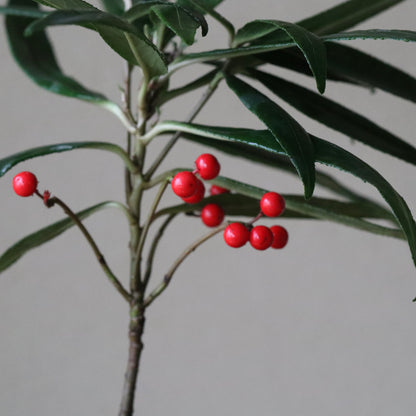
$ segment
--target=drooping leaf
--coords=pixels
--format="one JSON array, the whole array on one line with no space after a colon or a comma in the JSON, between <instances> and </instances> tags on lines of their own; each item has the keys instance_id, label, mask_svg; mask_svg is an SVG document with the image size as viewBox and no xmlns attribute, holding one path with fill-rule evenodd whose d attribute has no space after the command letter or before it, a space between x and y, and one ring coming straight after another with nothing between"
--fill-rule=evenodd
<instances>
[{"instance_id":1,"label":"drooping leaf","mask_svg":"<svg viewBox=\"0 0 416 416\"><path fill-rule=\"evenodd\" d=\"M92 23L86 27L95 29L111 48L122 57L134 65L138 65L142 68L145 75L149 79L166 73L167 69L164 57L152 42L150 42L141 32L132 33L119 28L97 23L97 24ZM90 4L82 0L34 0L39 3L61 10L94 11L98 13L101 12ZM118 17L114 16L115 20Z\"/></svg>"},{"instance_id":2,"label":"drooping leaf","mask_svg":"<svg viewBox=\"0 0 416 416\"><path fill-rule=\"evenodd\" d=\"M341 105L334 101L317 94L305 88L275 76L256 70L250 70L248 74L261 82L264 86L303 113L327 126L367 145L413 164L416 164L416 148L357 113Z\"/></svg>"},{"instance_id":3,"label":"drooping leaf","mask_svg":"<svg viewBox=\"0 0 416 416\"><path fill-rule=\"evenodd\" d=\"M282 35L281 41L284 41L288 37L293 40L302 52L316 80L318 90L323 93L325 89L327 66L325 46L320 38L300 26L291 23L274 20L256 20L247 24L236 33L234 45L242 44L257 38L260 33L261 36L276 29L280 29L276 32Z\"/></svg>"},{"instance_id":4,"label":"drooping leaf","mask_svg":"<svg viewBox=\"0 0 416 416\"><path fill-rule=\"evenodd\" d=\"M377 88L398 96L412 102L416 102L416 79L398 68L384 62L363 52L343 44L332 42L326 42L328 65L327 79L361 85L368 88ZM311 75L310 71L301 54L294 48L289 48L284 50L269 52L257 56L268 63L284 67L301 73L307 75Z\"/></svg>"},{"instance_id":5,"label":"drooping leaf","mask_svg":"<svg viewBox=\"0 0 416 416\"><path fill-rule=\"evenodd\" d=\"M124 162L129 169L134 171L135 167L125 151L120 146L106 142L94 142L72 142L49 145L42 146L25 150L2 159L0 159L0 177L7 173L11 169L18 164L24 161L37 157L79 149L95 149L109 151L118 155L122 158Z\"/></svg>"},{"instance_id":6,"label":"drooping leaf","mask_svg":"<svg viewBox=\"0 0 416 416\"><path fill-rule=\"evenodd\" d=\"M119 15L123 14L124 10L124 1L122 0L100 0L104 7L107 12L114 14Z\"/></svg>"},{"instance_id":7,"label":"drooping leaf","mask_svg":"<svg viewBox=\"0 0 416 416\"><path fill-rule=\"evenodd\" d=\"M308 30L320 35L335 33L349 28L356 25L397 4L402 2L404 0L348 0L329 9L307 18L297 23L298 25L302 26Z\"/></svg>"},{"instance_id":8,"label":"drooping leaf","mask_svg":"<svg viewBox=\"0 0 416 416\"><path fill-rule=\"evenodd\" d=\"M26 27L33 22L34 18L19 17L10 15L6 17L6 27L10 48L15 59L23 71L36 83L40 86L52 92L66 96L73 97L105 106L113 104L102 94L89 90L72 78L67 76L61 71L48 38L45 33L40 32L27 39L23 34ZM30 0L10 0L8 4L12 7L18 6L27 7L31 4L33 9L38 9L37 5Z\"/></svg>"},{"instance_id":9,"label":"drooping leaf","mask_svg":"<svg viewBox=\"0 0 416 416\"><path fill-rule=\"evenodd\" d=\"M223 0L198 0L198 1L204 8L211 9L211 10L217 7ZM189 7L192 8L193 3L187 0L177 0L177 4L181 5L185 7Z\"/></svg>"},{"instance_id":10,"label":"drooping leaf","mask_svg":"<svg viewBox=\"0 0 416 416\"><path fill-rule=\"evenodd\" d=\"M3 253L0 257L0 272L2 272L8 268L17 261L25 254L29 251L47 242L60 235L74 225L74 222L68 217L53 224L43 228L31 234L20 240ZM110 201L98 204L77 213L78 218L82 220L87 217L104 208L110 207L114 205L114 203Z\"/></svg>"},{"instance_id":11,"label":"drooping leaf","mask_svg":"<svg viewBox=\"0 0 416 416\"><path fill-rule=\"evenodd\" d=\"M298 122L294 119L285 111L267 97L249 85L234 76L229 76L226 79L228 85L234 92L246 107L252 112L267 126L286 153L291 159L304 185L305 198L310 198L313 192L315 181L314 152L313 145L308 134Z\"/></svg>"}]
</instances>

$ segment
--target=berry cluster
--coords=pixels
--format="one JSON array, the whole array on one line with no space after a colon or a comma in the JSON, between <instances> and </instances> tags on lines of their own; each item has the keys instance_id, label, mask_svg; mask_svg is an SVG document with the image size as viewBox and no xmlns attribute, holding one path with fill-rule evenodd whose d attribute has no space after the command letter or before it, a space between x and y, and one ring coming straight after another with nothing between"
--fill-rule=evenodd
<instances>
[{"instance_id":1,"label":"berry cluster","mask_svg":"<svg viewBox=\"0 0 416 416\"><path fill-rule=\"evenodd\" d=\"M238 248L243 246L249 241L252 247L258 250L265 250L270 247L277 249L283 248L287 244L288 238L288 234L285 228L276 224L270 228L260 225L252 227L252 223L263 215L270 217L276 217L281 215L285 208L285 202L283 197L279 194L275 192L269 192L264 194L260 202L261 213L248 225L238 222L231 223L225 228L223 236L226 244L234 248Z\"/></svg>"},{"instance_id":2,"label":"berry cluster","mask_svg":"<svg viewBox=\"0 0 416 416\"><path fill-rule=\"evenodd\" d=\"M200 155L195 162L196 168L193 172L183 171L176 174L172 180L171 184L173 192L185 202L191 204L195 204L199 202L204 198L205 192L205 187L202 181L195 175L199 175L203 180L210 180L216 178L220 170L220 165L216 157L211 154L206 153ZM224 218L224 211L218 204L210 203L205 206L201 212L201 219L206 226L211 227L215 227L221 224ZM229 192L228 190L212 184L209 194L214 195Z\"/></svg>"},{"instance_id":3,"label":"berry cluster","mask_svg":"<svg viewBox=\"0 0 416 416\"><path fill-rule=\"evenodd\" d=\"M253 226L252 224L263 215L270 217L277 217L281 215L285 208L285 202L283 197L279 194L275 192L267 192L262 197L260 203L260 214L249 223L245 224L238 222L231 223L225 228L223 236L227 245L236 248L242 247L249 241L253 248L260 250L264 250L270 247L277 249L283 248L287 244L288 238L288 234L285 228L279 225L275 225L269 228L263 225ZM197 175L206 180L214 179L218 174L220 170L220 165L215 156L206 153L199 156L195 162L196 168L193 172L187 171L183 171L176 174L172 180L171 184L173 192L180 197L185 203L194 204L199 202L203 199L205 192L205 188L203 182L195 176ZM224 211L218 204L210 203L203 207L200 214L202 222L209 227L215 227L221 224L224 218ZM216 195L229 192L229 190L213 184L210 189L210 195Z\"/></svg>"}]
</instances>

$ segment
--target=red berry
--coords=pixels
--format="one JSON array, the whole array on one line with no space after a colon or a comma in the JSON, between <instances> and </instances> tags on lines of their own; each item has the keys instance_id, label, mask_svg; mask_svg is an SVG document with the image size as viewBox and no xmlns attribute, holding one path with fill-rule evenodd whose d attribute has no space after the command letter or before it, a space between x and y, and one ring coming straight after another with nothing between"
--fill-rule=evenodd
<instances>
[{"instance_id":1,"label":"red berry","mask_svg":"<svg viewBox=\"0 0 416 416\"><path fill-rule=\"evenodd\" d=\"M273 234L271 230L267 227L262 225L260 225L253 228L250 233L250 243L252 247L258 250L265 250L271 246L273 239Z\"/></svg>"},{"instance_id":2,"label":"red berry","mask_svg":"<svg viewBox=\"0 0 416 416\"><path fill-rule=\"evenodd\" d=\"M285 208L285 201L283 197L279 194L275 192L268 192L263 195L260 202L260 207L263 214L269 217L276 217L282 214Z\"/></svg>"},{"instance_id":3,"label":"red berry","mask_svg":"<svg viewBox=\"0 0 416 416\"><path fill-rule=\"evenodd\" d=\"M211 227L215 227L221 224L224 218L224 211L219 205L212 203L209 204L205 205L201 212L201 219L206 226Z\"/></svg>"},{"instance_id":4,"label":"red berry","mask_svg":"<svg viewBox=\"0 0 416 416\"><path fill-rule=\"evenodd\" d=\"M273 241L271 247L275 249L279 249L285 247L288 241L288 233L287 231L284 227L276 225L270 228L272 232L273 236Z\"/></svg>"},{"instance_id":5,"label":"red berry","mask_svg":"<svg viewBox=\"0 0 416 416\"><path fill-rule=\"evenodd\" d=\"M212 195L212 196L231 192L228 189L224 188L221 187L216 185L212 185L210 189L210 195Z\"/></svg>"},{"instance_id":6,"label":"red berry","mask_svg":"<svg viewBox=\"0 0 416 416\"><path fill-rule=\"evenodd\" d=\"M244 224L237 222L235 222L228 225L225 229L223 235L226 244L234 248L238 248L244 246L247 242L249 240L250 232Z\"/></svg>"},{"instance_id":7,"label":"red berry","mask_svg":"<svg viewBox=\"0 0 416 416\"><path fill-rule=\"evenodd\" d=\"M25 171L18 174L13 178L13 188L16 194L23 197L27 197L33 195L37 188L38 182L36 177L33 173Z\"/></svg>"},{"instance_id":8,"label":"red berry","mask_svg":"<svg viewBox=\"0 0 416 416\"><path fill-rule=\"evenodd\" d=\"M182 198L187 198L191 196L195 193L197 188L198 180L195 175L191 172L187 171L183 171L176 174L172 180L171 184L173 192L177 195Z\"/></svg>"},{"instance_id":9,"label":"red berry","mask_svg":"<svg viewBox=\"0 0 416 416\"><path fill-rule=\"evenodd\" d=\"M188 203L189 204L195 204L199 202L204 198L205 192L205 187L201 180L197 179L197 187L195 193L191 196L187 198L182 198L184 202Z\"/></svg>"},{"instance_id":10,"label":"red berry","mask_svg":"<svg viewBox=\"0 0 416 416\"><path fill-rule=\"evenodd\" d=\"M195 162L197 170L202 179L208 180L213 179L217 176L220 170L220 165L216 157L211 154L206 153L200 155Z\"/></svg>"}]
</instances>

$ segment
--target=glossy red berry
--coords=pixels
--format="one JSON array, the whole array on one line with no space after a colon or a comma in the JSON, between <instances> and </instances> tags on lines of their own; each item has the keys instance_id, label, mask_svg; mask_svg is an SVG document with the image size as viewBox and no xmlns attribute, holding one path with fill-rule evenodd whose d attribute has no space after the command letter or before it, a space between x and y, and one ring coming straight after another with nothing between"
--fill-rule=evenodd
<instances>
[{"instance_id":1,"label":"glossy red berry","mask_svg":"<svg viewBox=\"0 0 416 416\"><path fill-rule=\"evenodd\" d=\"M13 178L13 188L16 194L23 197L27 197L33 195L37 188L38 182L36 177L33 173L25 171L18 174Z\"/></svg>"},{"instance_id":2,"label":"glossy red berry","mask_svg":"<svg viewBox=\"0 0 416 416\"><path fill-rule=\"evenodd\" d=\"M231 192L228 189L220 187L221 186L216 185L212 185L210 188L210 195L212 195L212 196Z\"/></svg>"},{"instance_id":3,"label":"glossy red berry","mask_svg":"<svg viewBox=\"0 0 416 416\"><path fill-rule=\"evenodd\" d=\"M224 218L224 213L223 209L217 204L212 203L205 205L201 212L201 219L206 226L211 227L215 227L221 224Z\"/></svg>"},{"instance_id":4,"label":"glossy red berry","mask_svg":"<svg viewBox=\"0 0 416 416\"><path fill-rule=\"evenodd\" d=\"M288 241L288 233L287 231L284 227L276 225L270 228L273 235L273 241L271 247L275 249L280 249L286 246L286 245Z\"/></svg>"},{"instance_id":5,"label":"glossy red berry","mask_svg":"<svg viewBox=\"0 0 416 416\"><path fill-rule=\"evenodd\" d=\"M262 225L260 225L253 228L250 233L250 243L252 247L258 250L265 250L271 246L273 239L273 234L271 230L267 227Z\"/></svg>"},{"instance_id":6,"label":"glossy red berry","mask_svg":"<svg viewBox=\"0 0 416 416\"><path fill-rule=\"evenodd\" d=\"M260 203L260 207L263 214L269 217L276 217L282 214L285 208L285 201L283 197L279 194L275 192L266 192L262 197Z\"/></svg>"},{"instance_id":7,"label":"glossy red berry","mask_svg":"<svg viewBox=\"0 0 416 416\"><path fill-rule=\"evenodd\" d=\"M206 153L200 155L195 162L197 170L202 179L207 180L214 179L218 174L220 170L220 165L216 157L211 154Z\"/></svg>"},{"instance_id":8,"label":"glossy red berry","mask_svg":"<svg viewBox=\"0 0 416 416\"><path fill-rule=\"evenodd\" d=\"M226 244L234 248L238 248L245 245L249 239L250 233L246 226L243 223L235 222L228 225L225 229L223 235L224 241L225 239Z\"/></svg>"},{"instance_id":9,"label":"glossy red berry","mask_svg":"<svg viewBox=\"0 0 416 416\"><path fill-rule=\"evenodd\" d=\"M187 198L193 195L196 191L198 183L198 180L195 175L191 172L187 171L183 171L176 174L172 180L171 184L173 192L177 195L182 198Z\"/></svg>"},{"instance_id":10,"label":"glossy red berry","mask_svg":"<svg viewBox=\"0 0 416 416\"><path fill-rule=\"evenodd\" d=\"M184 202L188 203L189 204L195 204L199 202L204 198L205 192L205 187L201 180L197 179L197 186L196 190L194 194L187 198L182 198Z\"/></svg>"}]
</instances>

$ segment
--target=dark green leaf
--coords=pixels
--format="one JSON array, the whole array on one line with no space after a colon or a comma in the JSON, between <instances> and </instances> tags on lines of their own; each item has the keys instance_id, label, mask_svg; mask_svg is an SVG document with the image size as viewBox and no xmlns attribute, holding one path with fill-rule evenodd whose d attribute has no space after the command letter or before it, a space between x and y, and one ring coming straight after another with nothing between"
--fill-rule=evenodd
<instances>
[{"instance_id":1,"label":"dark green leaf","mask_svg":"<svg viewBox=\"0 0 416 416\"><path fill-rule=\"evenodd\" d=\"M416 42L416 31L404 30L394 30L374 29L369 30L358 30L347 32L339 33L323 36L321 38L322 40L327 41L350 40L360 39L365 40L367 39L382 40L386 39L395 40Z\"/></svg>"},{"instance_id":2,"label":"dark green leaf","mask_svg":"<svg viewBox=\"0 0 416 416\"><path fill-rule=\"evenodd\" d=\"M0 14L10 15L23 17L36 18L41 18L48 15L50 13L43 11L39 10L39 8L35 6L27 7L22 6L18 7L19 6L13 7L8 7L0 6Z\"/></svg>"},{"instance_id":3,"label":"dark green leaf","mask_svg":"<svg viewBox=\"0 0 416 416\"><path fill-rule=\"evenodd\" d=\"M416 79L401 70L363 52L345 45L332 42L326 42L328 65L328 79L356 84L371 88L378 88L413 102L416 102ZM296 48L289 48L287 49L258 55L258 57L269 63L287 68L307 75L311 75L309 69L302 56Z\"/></svg>"},{"instance_id":4,"label":"dark green leaf","mask_svg":"<svg viewBox=\"0 0 416 416\"><path fill-rule=\"evenodd\" d=\"M101 2L106 10L110 13L114 14L119 15L123 14L124 10L124 1L122 0L101 0Z\"/></svg>"},{"instance_id":5,"label":"dark green leaf","mask_svg":"<svg viewBox=\"0 0 416 416\"><path fill-rule=\"evenodd\" d=\"M356 25L397 4L402 2L404 0L350 0L342 3L321 13L305 19L297 23L298 24L315 33L321 35L339 32Z\"/></svg>"},{"instance_id":6,"label":"dark green leaf","mask_svg":"<svg viewBox=\"0 0 416 416\"><path fill-rule=\"evenodd\" d=\"M51 225L43 228L27 236L16 243L0 256L0 272L2 272L18 260L29 251L49 241L58 236L74 225L72 219L66 218ZM103 202L81 211L76 214L81 220L104 208L113 206L113 202Z\"/></svg>"},{"instance_id":7,"label":"dark green leaf","mask_svg":"<svg viewBox=\"0 0 416 416\"><path fill-rule=\"evenodd\" d=\"M15 59L24 72L35 82L40 86L52 92L71 97L73 97L105 106L110 103L105 96L84 87L75 80L65 75L61 70L57 62L51 45L48 38L45 33L41 32L29 38L24 37L23 32L28 25L33 22L33 18L28 18L12 16L6 16L6 27L11 50ZM10 0L8 5L15 6L26 6L33 5L32 0ZM38 8L35 4L33 8Z\"/></svg>"},{"instance_id":8,"label":"dark green leaf","mask_svg":"<svg viewBox=\"0 0 416 416\"><path fill-rule=\"evenodd\" d=\"M128 21L132 22L149 14L154 6L159 5L166 5L170 4L173 8L175 5L165 0L151 0L139 2L134 5L128 10L124 13L123 17Z\"/></svg>"},{"instance_id":9,"label":"dark green leaf","mask_svg":"<svg viewBox=\"0 0 416 416\"><path fill-rule=\"evenodd\" d=\"M275 76L256 70L250 70L248 74L259 81L271 91L308 116L326 125L327 126L363 143L413 164L416 164L416 148L372 122L366 118L333 101L295 84L284 80Z\"/></svg>"},{"instance_id":10,"label":"dark green leaf","mask_svg":"<svg viewBox=\"0 0 416 416\"><path fill-rule=\"evenodd\" d=\"M211 10L218 6L223 0L198 0L198 1L203 7L207 9L211 9ZM177 0L177 4L184 6L184 7L188 7L192 8L193 7L193 3L188 0Z\"/></svg>"},{"instance_id":11,"label":"dark green leaf","mask_svg":"<svg viewBox=\"0 0 416 416\"><path fill-rule=\"evenodd\" d=\"M248 42L263 34L270 32L272 28L279 29L278 33L285 35L292 39L302 52L316 80L318 90L323 93L325 89L326 75L327 70L326 53L325 47L321 39L312 33L295 24L273 20L257 20L247 24L237 32L234 44L236 45ZM286 36L282 36L281 41L285 41Z\"/></svg>"},{"instance_id":12,"label":"dark green leaf","mask_svg":"<svg viewBox=\"0 0 416 416\"><path fill-rule=\"evenodd\" d=\"M313 145L307 132L285 111L267 97L249 85L235 77L226 77L228 86L233 90L246 107L258 117L270 130L276 139L291 159L303 182L304 186L305 198L310 198L313 192L315 181L314 152Z\"/></svg>"},{"instance_id":13,"label":"dark green leaf","mask_svg":"<svg viewBox=\"0 0 416 416\"><path fill-rule=\"evenodd\" d=\"M135 167L132 163L127 154L120 146L111 143L103 142L71 142L67 143L63 143L43 146L25 150L2 159L0 159L0 177L6 173L16 165L26 160L51 154L64 152L79 149L95 149L113 152L121 157L129 169L134 171Z\"/></svg>"},{"instance_id":14,"label":"dark green leaf","mask_svg":"<svg viewBox=\"0 0 416 416\"><path fill-rule=\"evenodd\" d=\"M163 56L153 44L142 34L138 32L133 34L117 27L111 27L101 24L92 24L93 28L98 31L101 36L110 47L121 56L132 64L141 66L146 77L150 78L164 74L167 70L166 64ZM81 0L34 0L40 3L57 9L64 10L93 11L100 12L95 7Z\"/></svg>"},{"instance_id":15,"label":"dark green leaf","mask_svg":"<svg viewBox=\"0 0 416 416\"><path fill-rule=\"evenodd\" d=\"M155 6L151 9L159 18L167 26L185 42L189 45L193 44L196 31L199 26L201 26L203 37L208 32L208 27L204 17L200 14L178 6L172 4L168 5L163 5Z\"/></svg>"}]
</instances>

